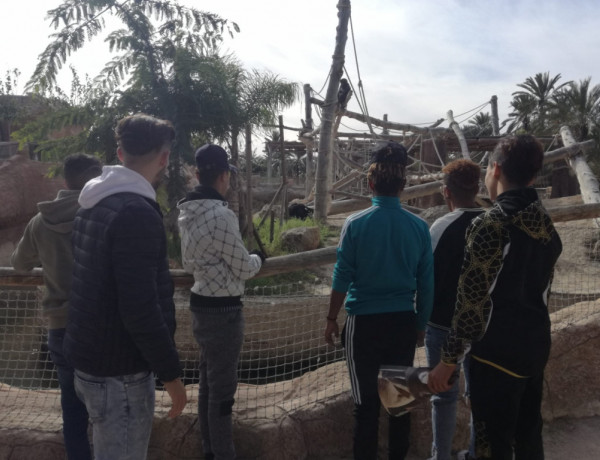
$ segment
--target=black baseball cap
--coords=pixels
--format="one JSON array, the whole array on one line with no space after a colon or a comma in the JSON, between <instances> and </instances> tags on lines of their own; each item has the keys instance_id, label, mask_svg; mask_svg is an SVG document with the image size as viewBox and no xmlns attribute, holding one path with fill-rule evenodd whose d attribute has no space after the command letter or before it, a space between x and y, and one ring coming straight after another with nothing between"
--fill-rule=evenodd
<instances>
[{"instance_id":1,"label":"black baseball cap","mask_svg":"<svg viewBox=\"0 0 600 460\"><path fill-rule=\"evenodd\" d=\"M207 171L205 170L224 171L228 171L237 172L237 168L234 166L229 164L227 152L220 146L213 144L206 144L195 151L195 159L198 170Z\"/></svg>"}]
</instances>

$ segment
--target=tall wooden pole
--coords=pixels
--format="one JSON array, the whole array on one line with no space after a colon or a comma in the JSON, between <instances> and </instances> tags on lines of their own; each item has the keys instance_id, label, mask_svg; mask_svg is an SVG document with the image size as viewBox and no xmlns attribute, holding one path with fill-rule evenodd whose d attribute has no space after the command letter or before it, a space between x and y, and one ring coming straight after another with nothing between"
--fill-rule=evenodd
<instances>
[{"instance_id":1,"label":"tall wooden pole","mask_svg":"<svg viewBox=\"0 0 600 460\"><path fill-rule=\"evenodd\" d=\"M492 133L493 136L499 136L499 125L498 104L498 100L496 95L493 95L490 100L491 110Z\"/></svg>"},{"instance_id":2,"label":"tall wooden pole","mask_svg":"<svg viewBox=\"0 0 600 460\"><path fill-rule=\"evenodd\" d=\"M283 118L282 114L279 117L280 145L280 151L281 155L280 162L281 167L282 187L282 193L281 197L282 199L282 203L279 224L282 228L287 212L287 170L285 158L284 130Z\"/></svg>"},{"instance_id":3,"label":"tall wooden pole","mask_svg":"<svg viewBox=\"0 0 600 460\"><path fill-rule=\"evenodd\" d=\"M245 125L245 150L246 172L246 185L247 189L246 194L246 212L247 218L246 235L248 243L248 247L252 248L253 230L252 189L252 143L251 139L252 135L252 128L250 124Z\"/></svg>"},{"instance_id":4,"label":"tall wooden pole","mask_svg":"<svg viewBox=\"0 0 600 460\"><path fill-rule=\"evenodd\" d=\"M337 107L337 94L345 60L345 47L347 39L348 24L351 10L350 0L339 0L337 5L339 22L336 31L336 43L331 66L329 83L322 112L321 130L319 140L315 194L315 218L322 222L327 222L327 214L331 199L329 192L329 185L331 181L330 173L331 169L330 164L332 155L333 129L335 114Z\"/></svg>"},{"instance_id":5,"label":"tall wooden pole","mask_svg":"<svg viewBox=\"0 0 600 460\"><path fill-rule=\"evenodd\" d=\"M313 143L309 143L311 144L306 146L305 190L305 199L310 196L315 181L313 167ZM313 131L312 108L312 104L310 100L311 94L311 89L310 84L304 84L305 106L305 127L308 132Z\"/></svg>"}]
</instances>

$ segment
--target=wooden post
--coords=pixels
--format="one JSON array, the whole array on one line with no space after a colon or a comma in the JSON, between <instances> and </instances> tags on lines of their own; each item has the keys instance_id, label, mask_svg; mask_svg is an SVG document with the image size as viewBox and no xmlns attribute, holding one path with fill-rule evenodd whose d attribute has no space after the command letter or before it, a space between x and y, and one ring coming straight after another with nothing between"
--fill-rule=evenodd
<instances>
[{"instance_id":1,"label":"wooden post","mask_svg":"<svg viewBox=\"0 0 600 460\"><path fill-rule=\"evenodd\" d=\"M245 150L246 172L246 185L247 189L246 194L246 214L247 218L246 235L248 247L252 248L253 244L254 232L253 224L252 195L252 128L250 124L245 125Z\"/></svg>"},{"instance_id":2,"label":"wooden post","mask_svg":"<svg viewBox=\"0 0 600 460\"><path fill-rule=\"evenodd\" d=\"M333 126L337 105L337 94L345 60L344 52L347 39L347 33L351 7L349 0L339 0L337 5L338 11L338 22L335 48L332 60L329 83L322 112L321 131L319 139L315 197L315 219L321 222L327 222L327 214L331 198L329 193L330 175L330 163L332 155Z\"/></svg>"},{"instance_id":3,"label":"wooden post","mask_svg":"<svg viewBox=\"0 0 600 460\"><path fill-rule=\"evenodd\" d=\"M313 156L313 143L309 143L311 144L306 146L305 189L305 197L307 200L312 191L314 185ZM312 109L312 103L310 102L311 92L310 84L304 84L305 104L305 118L306 128L309 133L313 130Z\"/></svg>"},{"instance_id":4,"label":"wooden post","mask_svg":"<svg viewBox=\"0 0 600 460\"><path fill-rule=\"evenodd\" d=\"M492 133L493 136L499 136L499 124L498 107L498 103L497 96L493 95L490 100L491 110Z\"/></svg>"},{"instance_id":5,"label":"wooden post","mask_svg":"<svg viewBox=\"0 0 600 460\"><path fill-rule=\"evenodd\" d=\"M270 234L269 232L270 238L270 243L272 243L274 239L274 230L275 214L274 210L271 209L269 212L270 218Z\"/></svg>"},{"instance_id":6,"label":"wooden post","mask_svg":"<svg viewBox=\"0 0 600 460\"><path fill-rule=\"evenodd\" d=\"M575 172L580 186L582 198L585 204L600 203L600 189L598 181L587 163L583 154L580 152L568 158L568 162L570 166ZM566 125L560 128L560 132L563 142L566 147L572 146L576 143L569 128ZM600 228L600 219L594 219L595 225Z\"/></svg>"},{"instance_id":7,"label":"wooden post","mask_svg":"<svg viewBox=\"0 0 600 460\"><path fill-rule=\"evenodd\" d=\"M281 157L280 162L281 166L282 188L282 203L281 207L280 220L279 224L281 229L287 212L287 171L285 157L284 130L283 120L283 116L281 114L279 117L280 145L280 149Z\"/></svg>"}]
</instances>

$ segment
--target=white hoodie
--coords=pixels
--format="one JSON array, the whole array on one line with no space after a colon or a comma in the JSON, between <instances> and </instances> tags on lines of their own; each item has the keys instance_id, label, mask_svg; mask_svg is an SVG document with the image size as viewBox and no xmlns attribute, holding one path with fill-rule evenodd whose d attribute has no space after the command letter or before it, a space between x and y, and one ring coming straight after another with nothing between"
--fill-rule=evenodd
<instances>
[{"instance_id":1,"label":"white hoodie","mask_svg":"<svg viewBox=\"0 0 600 460\"><path fill-rule=\"evenodd\" d=\"M140 174L130 169L120 165L103 167L101 176L92 179L86 183L79 197L79 203L82 208L92 208L103 199L107 197L118 193L127 192L134 193L156 201L156 192L150 183Z\"/></svg>"}]
</instances>

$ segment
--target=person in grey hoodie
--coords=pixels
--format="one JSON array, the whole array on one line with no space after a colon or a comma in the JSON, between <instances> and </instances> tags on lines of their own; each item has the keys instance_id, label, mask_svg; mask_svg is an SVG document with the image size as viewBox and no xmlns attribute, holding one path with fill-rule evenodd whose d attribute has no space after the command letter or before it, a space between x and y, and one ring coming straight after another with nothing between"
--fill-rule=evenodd
<instances>
[{"instance_id":1,"label":"person in grey hoodie","mask_svg":"<svg viewBox=\"0 0 600 460\"><path fill-rule=\"evenodd\" d=\"M29 271L38 266L43 267L43 278L46 289L42 304L43 312L48 321L48 346L51 358L57 369L58 380L61 391L61 402L63 422L63 433L67 457L72 460L87 460L92 458L87 430L88 426L88 414L85 406L78 398L75 391L73 369L65 360L62 349L71 287L71 274L73 262L71 247L71 235L74 219L79 206L78 200L81 190L87 181L101 174L102 167L100 161L94 157L82 154L69 155L63 162L63 173L65 180L66 189L60 190L55 200L38 203L38 212L28 224L21 239L11 257L11 265L18 271Z\"/></svg>"},{"instance_id":2,"label":"person in grey hoodie","mask_svg":"<svg viewBox=\"0 0 600 460\"><path fill-rule=\"evenodd\" d=\"M201 349L199 364L200 375L198 408L203 450L206 459L229 460L235 458L235 450L232 438L232 408L237 385L237 367L243 340L244 321L241 298L244 291L244 281L255 275L261 267L264 255L258 251L248 252L243 243L237 217L227 206L224 196L229 187L230 173L236 169L228 164L226 151L217 145L207 144L197 150L195 155L199 185L178 203L183 267L194 276L194 284L191 290L190 307L193 314L193 333Z\"/></svg>"}]
</instances>

